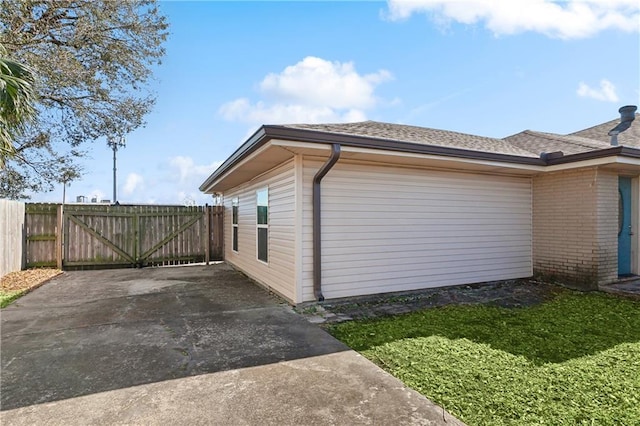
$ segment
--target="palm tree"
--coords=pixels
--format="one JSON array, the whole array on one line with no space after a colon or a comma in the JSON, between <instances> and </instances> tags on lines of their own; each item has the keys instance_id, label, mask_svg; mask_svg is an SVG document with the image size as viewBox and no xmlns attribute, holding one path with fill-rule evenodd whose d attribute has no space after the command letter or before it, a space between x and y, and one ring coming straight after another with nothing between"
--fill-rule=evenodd
<instances>
[{"instance_id":1,"label":"palm tree","mask_svg":"<svg viewBox=\"0 0 640 426\"><path fill-rule=\"evenodd\" d=\"M15 154L14 139L25 131L27 125L34 119L36 114L35 101L36 97L34 84L35 80L34 74L28 66L7 58L6 49L0 44L0 169L4 168L6 159Z\"/></svg>"}]
</instances>

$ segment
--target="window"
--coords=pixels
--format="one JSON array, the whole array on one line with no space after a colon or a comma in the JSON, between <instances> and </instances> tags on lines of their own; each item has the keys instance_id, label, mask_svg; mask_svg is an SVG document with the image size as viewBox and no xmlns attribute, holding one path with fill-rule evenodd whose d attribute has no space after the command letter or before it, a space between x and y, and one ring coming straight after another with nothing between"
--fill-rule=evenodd
<instances>
[{"instance_id":1,"label":"window","mask_svg":"<svg viewBox=\"0 0 640 426\"><path fill-rule=\"evenodd\" d=\"M238 252L238 215L239 201L238 197L232 198L232 249L234 252Z\"/></svg>"},{"instance_id":2,"label":"window","mask_svg":"<svg viewBox=\"0 0 640 426\"><path fill-rule=\"evenodd\" d=\"M257 218L256 222L257 226L257 258L264 262L268 262L268 188L264 188L256 191L257 207Z\"/></svg>"}]
</instances>

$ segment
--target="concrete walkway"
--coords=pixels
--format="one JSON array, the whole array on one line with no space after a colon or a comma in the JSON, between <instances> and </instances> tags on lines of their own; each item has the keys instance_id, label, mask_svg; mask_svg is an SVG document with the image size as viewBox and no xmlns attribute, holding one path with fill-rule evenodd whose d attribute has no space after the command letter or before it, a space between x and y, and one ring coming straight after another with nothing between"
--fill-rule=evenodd
<instances>
[{"instance_id":1,"label":"concrete walkway","mask_svg":"<svg viewBox=\"0 0 640 426\"><path fill-rule=\"evenodd\" d=\"M600 286L599 290L610 293L638 300L640 300L640 278L636 276L624 279L623 279L615 283L607 285Z\"/></svg>"},{"instance_id":2,"label":"concrete walkway","mask_svg":"<svg viewBox=\"0 0 640 426\"><path fill-rule=\"evenodd\" d=\"M76 272L66 273L2 310L0 363L2 368L0 423L4 425L23 424L275 424L282 425L377 424L457 425L462 424L438 407L295 313L287 306L224 264L208 266Z\"/></svg>"}]
</instances>

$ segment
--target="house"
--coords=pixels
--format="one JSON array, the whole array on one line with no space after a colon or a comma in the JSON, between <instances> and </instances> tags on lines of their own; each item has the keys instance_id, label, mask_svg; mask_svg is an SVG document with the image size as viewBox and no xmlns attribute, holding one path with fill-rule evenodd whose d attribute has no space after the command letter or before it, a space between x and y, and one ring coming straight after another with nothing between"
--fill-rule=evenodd
<instances>
[{"instance_id":1,"label":"house","mask_svg":"<svg viewBox=\"0 0 640 426\"><path fill-rule=\"evenodd\" d=\"M225 261L295 304L308 301L536 276L556 279L583 289L593 289L639 271L639 226L640 124L633 125L636 107L621 107L622 118L568 135L526 131L499 140L449 131L370 121L336 124L264 125L240 147L199 187L206 193L221 195L225 206Z\"/></svg>"}]
</instances>

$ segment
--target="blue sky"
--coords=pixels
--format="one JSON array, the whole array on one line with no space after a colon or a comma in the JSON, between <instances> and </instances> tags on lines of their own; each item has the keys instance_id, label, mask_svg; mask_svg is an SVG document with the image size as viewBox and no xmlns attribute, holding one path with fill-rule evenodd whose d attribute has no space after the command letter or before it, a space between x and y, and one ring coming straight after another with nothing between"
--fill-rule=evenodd
<instances>
[{"instance_id":1,"label":"blue sky","mask_svg":"<svg viewBox=\"0 0 640 426\"><path fill-rule=\"evenodd\" d=\"M158 99L154 110L147 118L147 126L127 135L127 147L118 152L118 200L126 203L211 204L211 197L198 192L198 185L261 124L374 120L436 128L501 138L526 129L568 134L618 117L617 108L627 104L640 105L640 6L636 0L564 1L454 1L424 0L411 2L163 2L159 5L171 24L166 57L156 71L151 86ZM112 199L112 152L102 139L86 146L90 157L83 161L85 175L67 188L67 202L80 195L102 199ZM62 201L62 187L52 192L32 195L32 201Z\"/></svg>"}]
</instances>

